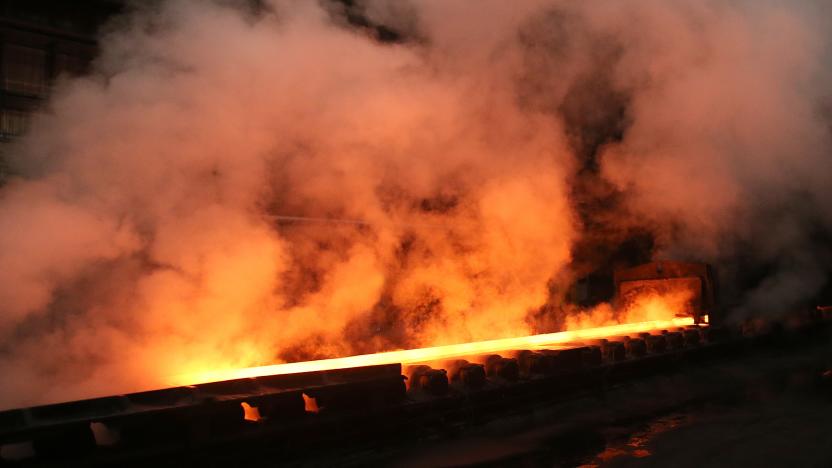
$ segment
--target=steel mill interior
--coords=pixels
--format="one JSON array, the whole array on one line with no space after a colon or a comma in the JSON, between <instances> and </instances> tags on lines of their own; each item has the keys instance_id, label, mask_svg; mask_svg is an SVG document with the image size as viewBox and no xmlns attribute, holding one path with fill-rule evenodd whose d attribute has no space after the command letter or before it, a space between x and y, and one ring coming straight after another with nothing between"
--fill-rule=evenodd
<instances>
[{"instance_id":1,"label":"steel mill interior","mask_svg":"<svg viewBox=\"0 0 832 468\"><path fill-rule=\"evenodd\" d=\"M624 2L549 0L0 0L0 467L86 466L501 467L729 467L832 466L832 95L832 0L641 0Z\"/></svg>"}]
</instances>

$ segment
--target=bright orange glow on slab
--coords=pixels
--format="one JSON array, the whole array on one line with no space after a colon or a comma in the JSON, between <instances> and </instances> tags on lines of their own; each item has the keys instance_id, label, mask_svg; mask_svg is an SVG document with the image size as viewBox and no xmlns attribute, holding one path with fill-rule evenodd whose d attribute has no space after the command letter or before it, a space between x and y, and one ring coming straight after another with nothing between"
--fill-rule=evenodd
<instances>
[{"instance_id":1,"label":"bright orange glow on slab","mask_svg":"<svg viewBox=\"0 0 832 468\"><path fill-rule=\"evenodd\" d=\"M693 317L631 323L538 335L484 341L416 349L402 350L321 360L289 363L248 368L217 370L184 374L175 377L172 385L186 385L265 376L357 367L398 363L409 364L509 350L543 348L560 346L568 343L620 335L627 335L661 329L693 325Z\"/></svg>"}]
</instances>

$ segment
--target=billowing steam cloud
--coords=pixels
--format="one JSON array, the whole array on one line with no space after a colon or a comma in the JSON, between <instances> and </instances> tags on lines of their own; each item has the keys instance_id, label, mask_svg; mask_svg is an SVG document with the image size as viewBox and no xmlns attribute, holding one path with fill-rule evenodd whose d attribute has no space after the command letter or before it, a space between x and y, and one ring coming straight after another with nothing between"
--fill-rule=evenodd
<instances>
[{"instance_id":1,"label":"billowing steam cloud","mask_svg":"<svg viewBox=\"0 0 832 468\"><path fill-rule=\"evenodd\" d=\"M830 69L826 3L646 1L623 3L546 1L338 2L236 2L169 1L142 7L110 25L91 76L62 82L46 110L13 154L16 174L0 192L0 300L0 373L9 384L0 387L0 403L9 406L165 385L169 375L208 369L528 333L564 324L562 301L572 280L616 259L614 250L636 234L648 236L647 254L690 257L761 269L743 288L738 316L766 308L783 311L816 294L827 282L832 211L826 201L832 187L828 73Z\"/></svg>"}]
</instances>

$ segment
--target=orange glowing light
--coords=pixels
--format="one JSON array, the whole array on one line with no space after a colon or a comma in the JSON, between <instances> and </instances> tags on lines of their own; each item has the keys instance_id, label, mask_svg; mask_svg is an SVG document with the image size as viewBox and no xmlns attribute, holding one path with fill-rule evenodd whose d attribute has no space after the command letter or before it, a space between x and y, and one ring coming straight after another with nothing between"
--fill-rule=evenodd
<instances>
[{"instance_id":1,"label":"orange glowing light","mask_svg":"<svg viewBox=\"0 0 832 468\"><path fill-rule=\"evenodd\" d=\"M318 413L320 410L319 406L318 406L316 398L308 396L307 394L303 393L302 395L304 402L305 407L305 411L309 413Z\"/></svg>"},{"instance_id":2,"label":"orange glowing light","mask_svg":"<svg viewBox=\"0 0 832 468\"><path fill-rule=\"evenodd\" d=\"M260 420L261 416L257 407L249 405L247 402L242 402L241 405L244 412L244 420L249 421L256 422Z\"/></svg>"},{"instance_id":3,"label":"orange glowing light","mask_svg":"<svg viewBox=\"0 0 832 468\"><path fill-rule=\"evenodd\" d=\"M569 343L618 335L628 335L660 329L694 325L693 317L684 317L622 324L537 335L406 350L402 350L321 360L271 365L249 368L223 369L183 374L176 376L172 379L171 385L188 385L211 382L275 375L398 363L411 364L509 350L555 347Z\"/></svg>"}]
</instances>

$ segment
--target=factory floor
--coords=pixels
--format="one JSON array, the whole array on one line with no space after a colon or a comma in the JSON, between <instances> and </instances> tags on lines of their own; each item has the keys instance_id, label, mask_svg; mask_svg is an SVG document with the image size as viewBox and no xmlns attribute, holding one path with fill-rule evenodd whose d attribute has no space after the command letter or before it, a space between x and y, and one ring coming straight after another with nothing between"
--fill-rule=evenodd
<instances>
[{"instance_id":1,"label":"factory floor","mask_svg":"<svg viewBox=\"0 0 832 468\"><path fill-rule=\"evenodd\" d=\"M536 408L475 427L462 428L455 432L389 449L388 455L367 462L404 467L443 466L545 467L574 466L624 467L637 466L675 467L798 466L832 467L832 383L828 371L832 366L832 341L825 339L811 346L778 345L693 366L683 366L675 372L623 384L599 394L541 408Z\"/></svg>"}]
</instances>

